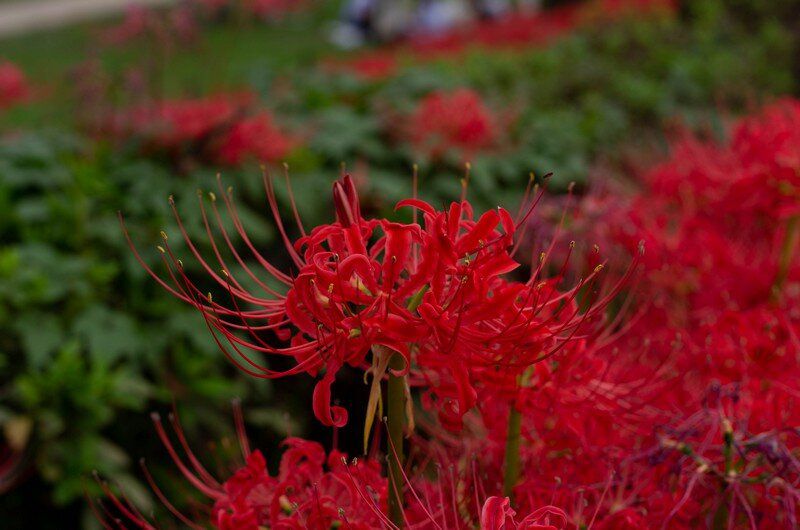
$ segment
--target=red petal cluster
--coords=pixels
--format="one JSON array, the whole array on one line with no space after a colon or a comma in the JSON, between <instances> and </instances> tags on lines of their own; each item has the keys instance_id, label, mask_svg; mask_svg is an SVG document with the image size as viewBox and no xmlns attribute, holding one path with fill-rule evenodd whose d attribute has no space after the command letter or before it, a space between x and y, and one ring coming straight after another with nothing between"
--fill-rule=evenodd
<instances>
[{"instance_id":1,"label":"red petal cluster","mask_svg":"<svg viewBox=\"0 0 800 530\"><path fill-rule=\"evenodd\" d=\"M17 66L10 62L4 61L0 61L0 110L3 110L23 101L30 96L30 88L27 80L24 74Z\"/></svg>"},{"instance_id":2,"label":"red petal cluster","mask_svg":"<svg viewBox=\"0 0 800 530\"><path fill-rule=\"evenodd\" d=\"M259 530L266 527L278 530L299 530L311 528L333 528L341 525L354 530L369 530L381 527L381 517L386 505L387 483L377 462L369 460L358 461L348 464L343 453L331 451L328 455L320 444L297 438L288 438L282 443L284 449L276 475L270 474L263 454L257 450L251 451L243 427L241 413L237 409L237 425L244 464L223 482L218 481L202 464L191 450L176 417L169 416L178 444L172 441L158 416L154 414L154 421L160 438L186 481L212 502L211 506L200 507L202 514L196 519L183 514L164 496L145 467L145 473L154 491L169 511L188 528L205 528L208 521L218 530ZM156 530L155 526L123 497L117 496L107 484L101 483L109 502L94 511L105 528L126 528L118 516L137 528Z\"/></svg>"},{"instance_id":3,"label":"red petal cluster","mask_svg":"<svg viewBox=\"0 0 800 530\"><path fill-rule=\"evenodd\" d=\"M505 278L518 267L514 236L521 214L516 220L505 209L490 210L476 219L468 202L462 201L441 212L417 198L399 202L398 207L410 207L422 214L423 222L406 224L362 217L354 183L348 175L334 185L333 191L337 222L316 227L308 234L295 214L300 237L293 244L279 215L271 180L265 177L268 201L297 273L290 275L280 271L254 248L242 226L230 193L219 189L232 223L264 273L260 278L235 248L217 209L216 195L212 195L213 217L232 258L223 257L201 200L202 213L217 265L211 266L188 237L176 212L176 218L189 247L206 271L230 296L231 306L221 305L201 292L183 272L183 265L173 254L165 238L164 247L172 285L158 279L170 291L202 311L221 348L236 365L254 377L271 378L303 373L321 377L314 391L314 413L326 425L343 426L347 420L347 410L331 405L331 388L337 373L345 364L366 370L371 366L367 357L373 347L381 346L404 357L404 371L412 373L412 383L428 390L428 402L434 406L448 429L459 429L463 415L476 404L479 387L494 387L512 400L524 374L535 364L549 359L571 341L577 348L592 336L601 321L602 308L613 298L616 289L602 297L596 296L594 281L599 269L570 289L561 289L562 276L542 277L547 260L543 258L525 281ZM278 372L257 362L249 352L295 358L295 367ZM230 273L230 258L263 293L251 293ZM284 285L285 292L270 285L270 280ZM273 332L273 341L263 334Z\"/></svg>"},{"instance_id":4,"label":"red petal cluster","mask_svg":"<svg viewBox=\"0 0 800 530\"><path fill-rule=\"evenodd\" d=\"M262 162L274 162L285 158L295 145L295 141L284 133L275 123L269 112L254 110L254 95L247 93L235 94L221 94L198 99L170 100L138 106L116 114L106 127L115 137L140 143L143 149L167 155L178 160L189 157L199 158L224 165L237 166L250 159Z\"/></svg>"},{"instance_id":5,"label":"red petal cluster","mask_svg":"<svg viewBox=\"0 0 800 530\"><path fill-rule=\"evenodd\" d=\"M515 489L526 510L550 501L564 507L574 505L577 494L598 508L597 528L797 528L800 437L796 436L800 419L796 376L800 353L800 317L798 253L797 180L800 169L800 107L796 101L778 101L758 115L733 124L730 140L722 144L685 137L676 143L671 159L645 174L641 193L630 197L587 198L589 216L570 224L583 237L594 237L609 245L635 246L641 237L647 242L644 277L637 289L641 301L619 325L613 336L595 342L595 347L564 363L537 365L534 390L521 389L526 443L523 467L530 476ZM482 393L483 419L490 438L495 435L494 451L471 445L469 452L482 451L490 485L501 479L504 409ZM573 524L587 524L593 514L567 511ZM606 223L596 228L595 214L605 209ZM555 481L562 485L556 495L548 485Z\"/></svg>"},{"instance_id":6,"label":"red petal cluster","mask_svg":"<svg viewBox=\"0 0 800 530\"><path fill-rule=\"evenodd\" d=\"M432 158L439 158L450 152L455 152L467 159L476 153L492 148L498 143L499 123L477 93L468 89L459 89L452 92L434 92L423 98L409 119L408 139L416 151L425 156Z\"/></svg>"}]
</instances>

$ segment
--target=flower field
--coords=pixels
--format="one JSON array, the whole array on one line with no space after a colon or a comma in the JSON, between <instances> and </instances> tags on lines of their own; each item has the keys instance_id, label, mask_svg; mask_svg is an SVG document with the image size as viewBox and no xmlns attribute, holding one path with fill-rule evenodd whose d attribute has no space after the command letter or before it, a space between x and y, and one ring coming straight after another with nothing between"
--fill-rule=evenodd
<instances>
[{"instance_id":1,"label":"flower field","mask_svg":"<svg viewBox=\"0 0 800 530\"><path fill-rule=\"evenodd\" d=\"M358 46L333 46L349 2L196 0L157 10L134 6L118 18L0 40L0 511L9 528L421 529L508 530L794 529L800 526L800 45L796 8L744 0L590 0L515 7L434 30L423 16L389 39L379 18Z\"/></svg>"}]
</instances>

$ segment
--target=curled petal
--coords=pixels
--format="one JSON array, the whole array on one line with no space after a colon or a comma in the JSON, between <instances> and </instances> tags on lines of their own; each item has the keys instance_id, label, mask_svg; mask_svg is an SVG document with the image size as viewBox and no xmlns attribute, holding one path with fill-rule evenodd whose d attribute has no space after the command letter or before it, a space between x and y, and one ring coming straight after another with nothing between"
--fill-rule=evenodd
<instances>
[{"instance_id":1,"label":"curled petal","mask_svg":"<svg viewBox=\"0 0 800 530\"><path fill-rule=\"evenodd\" d=\"M331 406L331 386L334 380L338 367L328 366L326 373L323 377L316 385L313 392L313 410L315 415L324 425L329 426L342 427L347 423L348 415L345 408L338 406Z\"/></svg>"},{"instance_id":2,"label":"curled petal","mask_svg":"<svg viewBox=\"0 0 800 530\"><path fill-rule=\"evenodd\" d=\"M481 513L481 530L513 530L515 526L512 519L516 512L510 507L510 498L494 496L487 499L484 504Z\"/></svg>"}]
</instances>

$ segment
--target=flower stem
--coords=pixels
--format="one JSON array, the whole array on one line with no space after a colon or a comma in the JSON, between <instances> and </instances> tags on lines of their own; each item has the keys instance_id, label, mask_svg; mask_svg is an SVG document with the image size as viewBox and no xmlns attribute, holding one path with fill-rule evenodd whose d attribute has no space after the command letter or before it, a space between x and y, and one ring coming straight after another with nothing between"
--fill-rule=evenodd
<instances>
[{"instance_id":1,"label":"flower stem","mask_svg":"<svg viewBox=\"0 0 800 530\"><path fill-rule=\"evenodd\" d=\"M791 264L800 239L800 216L793 216L787 220L784 239L779 258L779 268L774 287L775 296L779 296L788 275Z\"/></svg>"},{"instance_id":2,"label":"flower stem","mask_svg":"<svg viewBox=\"0 0 800 530\"><path fill-rule=\"evenodd\" d=\"M513 493L513 489L519 480L520 470L520 452L521 430L521 414L515 405L511 405L509 413L505 457L505 465L503 489L504 496L511 498Z\"/></svg>"},{"instance_id":3,"label":"flower stem","mask_svg":"<svg viewBox=\"0 0 800 530\"><path fill-rule=\"evenodd\" d=\"M403 528L403 468L405 463L404 454L404 431L406 420L406 387L405 376L394 376L390 370L388 379L387 400L387 428L390 441L390 447L388 453L389 485L389 516L392 522L399 528ZM389 367L393 370L403 370L404 362L400 354L394 354L390 360Z\"/></svg>"}]
</instances>

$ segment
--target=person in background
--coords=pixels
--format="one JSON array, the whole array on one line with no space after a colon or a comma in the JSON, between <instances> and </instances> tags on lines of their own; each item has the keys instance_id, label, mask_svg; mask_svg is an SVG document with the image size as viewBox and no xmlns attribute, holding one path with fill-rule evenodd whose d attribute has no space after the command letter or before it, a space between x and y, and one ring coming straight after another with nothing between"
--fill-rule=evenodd
<instances>
[{"instance_id":1,"label":"person in background","mask_svg":"<svg viewBox=\"0 0 800 530\"><path fill-rule=\"evenodd\" d=\"M355 49L369 42L390 42L404 37L419 38L444 33L460 25L476 20L488 20L500 17L515 9L530 11L538 10L541 0L347 0L343 6L340 21L332 28L331 41L342 49Z\"/></svg>"}]
</instances>

